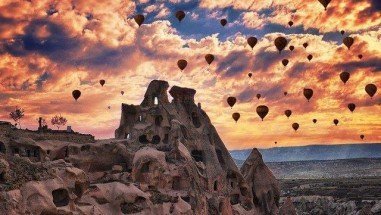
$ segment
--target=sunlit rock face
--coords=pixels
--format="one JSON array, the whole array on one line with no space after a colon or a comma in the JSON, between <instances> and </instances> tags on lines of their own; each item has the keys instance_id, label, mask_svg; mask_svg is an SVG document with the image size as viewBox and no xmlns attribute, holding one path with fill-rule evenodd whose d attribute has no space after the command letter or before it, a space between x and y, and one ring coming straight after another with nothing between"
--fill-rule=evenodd
<instances>
[{"instance_id":1,"label":"sunlit rock face","mask_svg":"<svg viewBox=\"0 0 381 215\"><path fill-rule=\"evenodd\" d=\"M264 164L259 154L250 156L243 169L244 177L238 169L207 115L194 100L196 90L175 86L168 90L174 101L169 102L167 92L169 86L167 81L154 81L150 83L142 103L138 105L122 104L122 111L120 125L115 132L115 139L99 140L94 143L31 139L8 137L16 145L28 144L39 146L40 160L33 159L23 153L15 154L0 153L1 163L1 199L8 207L0 207L0 214L170 214L268 214L277 212L279 190L273 176Z\"/></svg>"}]
</instances>

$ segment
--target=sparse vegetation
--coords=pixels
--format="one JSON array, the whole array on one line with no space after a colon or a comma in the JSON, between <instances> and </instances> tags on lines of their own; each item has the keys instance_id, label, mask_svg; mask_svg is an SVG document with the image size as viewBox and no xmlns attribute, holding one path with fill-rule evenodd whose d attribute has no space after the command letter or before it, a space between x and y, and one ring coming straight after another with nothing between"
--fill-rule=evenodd
<instances>
[{"instance_id":1,"label":"sparse vegetation","mask_svg":"<svg viewBox=\"0 0 381 215\"><path fill-rule=\"evenodd\" d=\"M10 118L12 118L15 122L15 126L19 125L20 129L21 127L21 120L24 116L24 110L21 108L16 107L16 109L15 110L10 112Z\"/></svg>"},{"instance_id":2,"label":"sparse vegetation","mask_svg":"<svg viewBox=\"0 0 381 215\"><path fill-rule=\"evenodd\" d=\"M57 127L58 131L61 125L62 126L66 125L67 121L68 120L64 117L60 115L54 115L56 116L52 117L51 122L52 125Z\"/></svg>"}]
</instances>

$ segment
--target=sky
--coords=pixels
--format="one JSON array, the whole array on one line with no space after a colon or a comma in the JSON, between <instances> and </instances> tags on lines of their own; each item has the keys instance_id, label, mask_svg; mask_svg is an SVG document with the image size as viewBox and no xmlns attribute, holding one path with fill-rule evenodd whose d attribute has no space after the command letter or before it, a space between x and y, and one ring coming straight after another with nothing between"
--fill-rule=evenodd
<instances>
[{"instance_id":1,"label":"sky","mask_svg":"<svg viewBox=\"0 0 381 215\"><path fill-rule=\"evenodd\" d=\"M325 11L318 0L295 1L291 0L200 0L138 1L116 0L111 1L93 0L1 0L0 8L0 120L11 121L9 113L17 107L24 108L25 116L21 121L22 128L36 129L38 117L42 116L49 122L54 115L63 115L75 131L92 134L99 138L113 138L115 129L119 126L121 103L140 104L149 82L155 79L167 80L170 84L196 89L195 103L200 102L219 133L228 149L261 148L317 144L340 144L370 142L381 142L381 99L380 88L372 99L364 90L366 85L371 83L381 88L381 0L332 0ZM285 37L289 45L279 54L273 42L279 36ZM255 111L258 105L267 105L270 110L263 123ZM355 38L350 50L341 42L346 35ZM314 89L314 94L309 103L303 95L303 88ZM258 42L253 49L246 43L249 36L258 37ZM188 66L181 72L177 65L178 59L187 59ZM227 105L226 98L234 95L238 100L232 109ZM144 14L145 22L139 27L133 17L138 14ZM340 80L339 74L345 71L351 74L346 85ZM209 67L204 58L205 54L213 54L216 58ZM182 9L186 15L180 23L176 18L175 12ZM83 92L77 102L71 97L74 89ZM236 124L232 118L233 112L239 112L242 116ZM350 103L356 103L356 109L352 114L346 106ZM297 132L292 129L291 124L297 122L300 126ZM293 111L289 119L283 114L288 109ZM220 25L220 19L226 19L228 23L225 27ZM283 67L281 59L289 59L289 64ZM107 81L103 88L99 83L100 78ZM333 124L333 119L339 119L338 127ZM313 60L307 61L308 54L313 55ZM290 45L296 48L292 51L288 50ZM365 135L365 140L359 139L361 134ZM263 96L259 99L255 98L258 93ZM314 117L318 120L315 125L312 121ZM304 48L302 44L308 42L308 47ZM251 78L247 77L249 72L253 74ZM344 29L345 35L339 34ZM289 21L294 23L290 28Z\"/></svg>"}]
</instances>

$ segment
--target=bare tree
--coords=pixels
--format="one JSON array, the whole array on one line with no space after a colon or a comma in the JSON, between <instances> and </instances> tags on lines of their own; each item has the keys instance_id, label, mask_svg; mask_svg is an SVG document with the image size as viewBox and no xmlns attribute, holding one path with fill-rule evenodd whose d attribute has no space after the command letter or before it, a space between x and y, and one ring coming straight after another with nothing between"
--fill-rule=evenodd
<instances>
[{"instance_id":1,"label":"bare tree","mask_svg":"<svg viewBox=\"0 0 381 215\"><path fill-rule=\"evenodd\" d=\"M21 108L16 107L16 109L15 110L10 112L10 116L15 122L15 126L17 126L17 124L18 124L21 130L21 120L24 116L24 110Z\"/></svg>"},{"instance_id":2,"label":"bare tree","mask_svg":"<svg viewBox=\"0 0 381 215\"><path fill-rule=\"evenodd\" d=\"M58 131L61 125L62 126L66 125L67 121L68 120L64 117L60 115L55 115L57 116L52 117L51 122L52 125L57 127Z\"/></svg>"}]
</instances>

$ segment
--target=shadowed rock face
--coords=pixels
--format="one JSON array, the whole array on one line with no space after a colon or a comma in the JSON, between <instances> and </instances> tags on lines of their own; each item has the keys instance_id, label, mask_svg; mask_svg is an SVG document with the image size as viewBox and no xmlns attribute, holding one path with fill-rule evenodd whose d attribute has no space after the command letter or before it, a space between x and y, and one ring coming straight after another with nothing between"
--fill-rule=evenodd
<instances>
[{"instance_id":1,"label":"shadowed rock face","mask_svg":"<svg viewBox=\"0 0 381 215\"><path fill-rule=\"evenodd\" d=\"M243 175L246 181L250 186L250 188L253 194L253 202L255 207L259 209L259 213L264 214L277 214L278 212L279 201L280 195L280 191L278 183L276 179L272 173L264 163L261 155L259 151L254 148L249 156L241 168L241 172Z\"/></svg>"},{"instance_id":2,"label":"shadowed rock face","mask_svg":"<svg viewBox=\"0 0 381 215\"><path fill-rule=\"evenodd\" d=\"M119 127L115 132L115 139L101 140L94 143L72 143L55 141L19 140L15 137L11 137L21 143L27 141L31 145L41 147L41 162L33 163L29 158L2 156L2 163L4 199L10 206L0 209L0 214L70 214L127 214L131 213L152 214L266 214L277 210L279 191L270 172L261 160L254 159L254 167L248 163L245 168L245 178L240 172L207 115L194 101L195 90L173 86L170 91L173 101L169 102L167 96L168 83L164 81L151 81L141 105L122 104L122 113ZM25 180L12 188L5 186L17 169L42 169L41 174L25 171L19 176ZM24 162L14 162L15 158Z\"/></svg>"}]
</instances>

